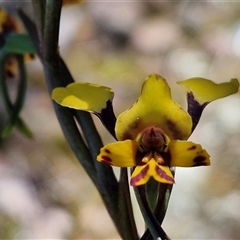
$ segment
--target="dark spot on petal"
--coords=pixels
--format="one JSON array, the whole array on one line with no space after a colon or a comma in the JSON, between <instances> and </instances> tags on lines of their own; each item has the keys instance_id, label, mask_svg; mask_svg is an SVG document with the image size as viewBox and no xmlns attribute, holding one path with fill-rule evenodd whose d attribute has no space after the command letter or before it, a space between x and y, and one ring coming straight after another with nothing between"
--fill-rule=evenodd
<instances>
[{"instance_id":1,"label":"dark spot on petal","mask_svg":"<svg viewBox=\"0 0 240 240\"><path fill-rule=\"evenodd\" d=\"M140 119L138 118L136 118L136 120L130 124L132 125L128 126L132 129L134 129L138 128L138 127L140 123Z\"/></svg>"},{"instance_id":2,"label":"dark spot on petal","mask_svg":"<svg viewBox=\"0 0 240 240\"><path fill-rule=\"evenodd\" d=\"M137 119L131 123L128 127L126 131L122 134L121 139L122 140L130 139L132 140L137 136L133 135L136 134L136 130L139 126L140 122L141 122L139 118L135 118Z\"/></svg>"},{"instance_id":3,"label":"dark spot on petal","mask_svg":"<svg viewBox=\"0 0 240 240\"><path fill-rule=\"evenodd\" d=\"M203 162L207 159L203 156L198 156L194 158L193 161L194 162L196 163Z\"/></svg>"},{"instance_id":4,"label":"dark spot on petal","mask_svg":"<svg viewBox=\"0 0 240 240\"><path fill-rule=\"evenodd\" d=\"M193 131L197 125L199 121L201 116L204 109L208 103L209 102L203 103L205 104L200 105L198 101L194 98L194 94L192 92L188 92L187 95L188 108L188 112L190 115L191 116L193 125L192 126L192 133Z\"/></svg>"},{"instance_id":5,"label":"dark spot on petal","mask_svg":"<svg viewBox=\"0 0 240 240\"><path fill-rule=\"evenodd\" d=\"M193 161L194 162L193 167L202 166L207 166L208 165L206 161L206 157L202 156L198 156L194 158Z\"/></svg>"},{"instance_id":6,"label":"dark spot on petal","mask_svg":"<svg viewBox=\"0 0 240 240\"><path fill-rule=\"evenodd\" d=\"M104 151L109 154L111 153L109 149L105 149Z\"/></svg>"},{"instance_id":7,"label":"dark spot on petal","mask_svg":"<svg viewBox=\"0 0 240 240\"><path fill-rule=\"evenodd\" d=\"M128 139L132 139L132 134L127 132L126 132L122 135L121 139L124 140Z\"/></svg>"},{"instance_id":8,"label":"dark spot on petal","mask_svg":"<svg viewBox=\"0 0 240 240\"><path fill-rule=\"evenodd\" d=\"M111 164L112 161L111 158L110 158L107 156L103 156L101 157L102 159L101 160L106 163Z\"/></svg>"},{"instance_id":9,"label":"dark spot on petal","mask_svg":"<svg viewBox=\"0 0 240 240\"><path fill-rule=\"evenodd\" d=\"M205 166L209 165L205 162L197 162L199 163L195 163L192 167Z\"/></svg>"},{"instance_id":10,"label":"dark spot on petal","mask_svg":"<svg viewBox=\"0 0 240 240\"><path fill-rule=\"evenodd\" d=\"M96 112L94 114L101 120L103 124L112 135L115 139L116 137L115 132L115 128L116 118L113 110L112 101L110 100L109 99L106 103L106 108L102 109L100 114Z\"/></svg>"},{"instance_id":11,"label":"dark spot on petal","mask_svg":"<svg viewBox=\"0 0 240 240\"><path fill-rule=\"evenodd\" d=\"M194 145L190 147L186 150L195 150L196 148L196 146Z\"/></svg>"},{"instance_id":12,"label":"dark spot on petal","mask_svg":"<svg viewBox=\"0 0 240 240\"><path fill-rule=\"evenodd\" d=\"M142 160L146 153L138 151L137 151L135 156L136 164L137 166L141 166L146 164L147 163L143 163Z\"/></svg>"},{"instance_id":13,"label":"dark spot on petal","mask_svg":"<svg viewBox=\"0 0 240 240\"><path fill-rule=\"evenodd\" d=\"M181 133L178 128L176 123L170 120L167 120L167 126L171 133L172 133L172 137L175 139L183 139L183 137Z\"/></svg>"}]
</instances>

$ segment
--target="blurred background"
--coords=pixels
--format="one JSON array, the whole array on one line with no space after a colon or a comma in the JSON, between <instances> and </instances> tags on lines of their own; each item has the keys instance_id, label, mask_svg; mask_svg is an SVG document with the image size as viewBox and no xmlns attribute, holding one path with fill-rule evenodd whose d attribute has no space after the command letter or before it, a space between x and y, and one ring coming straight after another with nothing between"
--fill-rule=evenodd
<instances>
[{"instance_id":1,"label":"blurred background","mask_svg":"<svg viewBox=\"0 0 240 240\"><path fill-rule=\"evenodd\" d=\"M210 79L216 82L228 81L232 78L240 78L240 2L210 1L96 1L89 0L81 4L63 6L60 34L60 52L76 81L92 82L111 87L115 92L114 105L116 116L134 103L140 93L142 81L151 73L155 72L167 79L172 90L173 99L186 107L185 94L175 81L197 76ZM0 152L0 239L120 239L109 217L95 188L76 159L63 136L55 115L46 85L42 67L38 59L27 63L28 79L28 86L25 104L21 116L34 132L34 140L27 139L16 130L6 139L1 139ZM211 103L205 110L198 126L190 140L201 144L211 155L211 166L185 169L177 167L176 180L163 227L172 239L240 239L240 94L235 95ZM0 5L15 15L15 6L21 7L32 17L31 1L19 1L0 2ZM105 144L114 140L94 116L94 118ZM140 234L144 231L144 224L133 195L134 209ZM0 123L3 127L6 112L0 101Z\"/></svg>"}]
</instances>

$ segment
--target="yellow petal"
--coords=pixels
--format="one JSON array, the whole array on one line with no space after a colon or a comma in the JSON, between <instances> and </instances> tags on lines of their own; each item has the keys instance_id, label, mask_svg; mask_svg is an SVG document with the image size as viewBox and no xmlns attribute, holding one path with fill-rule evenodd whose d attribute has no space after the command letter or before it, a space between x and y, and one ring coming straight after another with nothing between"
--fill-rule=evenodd
<instances>
[{"instance_id":1,"label":"yellow petal","mask_svg":"<svg viewBox=\"0 0 240 240\"><path fill-rule=\"evenodd\" d=\"M100 153L97 157L98 161L106 163L110 165L121 167L128 167L135 166L136 164L137 153L138 149L138 145L136 141L127 140L125 141L121 141L113 143L108 144L102 148L101 147Z\"/></svg>"},{"instance_id":2,"label":"yellow petal","mask_svg":"<svg viewBox=\"0 0 240 240\"><path fill-rule=\"evenodd\" d=\"M170 166L185 167L205 166L210 165L210 157L206 150L202 149L201 145L193 143L194 142L185 141L171 140L168 146L168 150L170 153Z\"/></svg>"},{"instance_id":3,"label":"yellow petal","mask_svg":"<svg viewBox=\"0 0 240 240\"><path fill-rule=\"evenodd\" d=\"M136 138L140 131L147 127L152 126L157 126L163 129L166 134L172 139L187 139L191 132L192 123L190 115L184 110L177 103L172 100L171 95L170 89L165 79L158 75L153 73L146 79L142 87L142 91L140 96L137 102L131 108L120 114L117 120L115 131L116 131L116 135L119 140L132 139L136 139Z\"/></svg>"},{"instance_id":4,"label":"yellow petal","mask_svg":"<svg viewBox=\"0 0 240 240\"><path fill-rule=\"evenodd\" d=\"M52 93L52 99L56 101L59 104L66 107L87 111L100 113L102 109L106 108L107 107L107 103L108 101L112 101L114 94L112 90L110 88L94 84L88 83L73 83L71 84L70 84L66 87L59 87L54 89Z\"/></svg>"},{"instance_id":5,"label":"yellow petal","mask_svg":"<svg viewBox=\"0 0 240 240\"><path fill-rule=\"evenodd\" d=\"M195 100L201 105L208 103L217 99L222 98L228 96L237 92L239 87L239 83L237 79L231 79L230 82L226 82L218 84L215 83L210 80L202 78L192 78L187 80L178 82L188 93L192 92L193 95Z\"/></svg>"},{"instance_id":6,"label":"yellow petal","mask_svg":"<svg viewBox=\"0 0 240 240\"><path fill-rule=\"evenodd\" d=\"M131 178L130 184L133 186L137 186L142 185L147 183L150 178L151 177L152 177L157 181L163 183L173 184L174 183L174 179L169 167L165 166L162 166L156 163L156 161L152 158L148 163L142 166L137 166L133 172Z\"/></svg>"}]
</instances>

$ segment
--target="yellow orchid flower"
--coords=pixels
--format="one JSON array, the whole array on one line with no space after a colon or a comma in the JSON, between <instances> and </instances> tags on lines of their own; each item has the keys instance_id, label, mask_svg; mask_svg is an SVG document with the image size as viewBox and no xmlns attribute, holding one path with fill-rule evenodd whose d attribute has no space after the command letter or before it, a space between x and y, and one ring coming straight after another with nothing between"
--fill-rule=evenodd
<instances>
[{"instance_id":1,"label":"yellow orchid flower","mask_svg":"<svg viewBox=\"0 0 240 240\"><path fill-rule=\"evenodd\" d=\"M205 166L210 165L210 156L200 145L186 140L188 139L199 120L204 107L210 102L237 92L239 85L238 80L234 79L227 83L220 84L216 84L209 80L200 78L189 79L178 83L187 90L188 98L188 112L186 111L172 99L170 89L165 79L153 72L144 82L142 88L141 95L133 106L119 115L115 122L113 115L111 104L114 95L112 90L106 87L91 84L81 83L74 83L69 85L65 88L61 87L53 90L52 97L58 104L80 110L90 111L96 114L110 131L113 132L110 126L115 125L114 135L118 141L104 146L97 157L98 161L111 165L121 167L134 167L130 183L133 186L138 186L146 183L152 177L159 182L170 184L174 184L174 178L170 169L172 167L186 167ZM110 119L115 124L109 124Z\"/></svg>"}]
</instances>

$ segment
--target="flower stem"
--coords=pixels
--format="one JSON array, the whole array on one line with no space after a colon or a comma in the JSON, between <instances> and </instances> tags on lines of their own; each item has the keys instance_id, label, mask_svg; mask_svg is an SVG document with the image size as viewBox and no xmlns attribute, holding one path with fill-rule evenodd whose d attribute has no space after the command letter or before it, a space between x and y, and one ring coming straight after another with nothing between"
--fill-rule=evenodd
<instances>
[{"instance_id":1,"label":"flower stem","mask_svg":"<svg viewBox=\"0 0 240 240\"><path fill-rule=\"evenodd\" d=\"M136 197L141 211L146 224L151 234L154 239L168 240L170 239L161 227L159 223L156 218L152 212L147 199L145 186L134 187Z\"/></svg>"},{"instance_id":2,"label":"flower stem","mask_svg":"<svg viewBox=\"0 0 240 240\"><path fill-rule=\"evenodd\" d=\"M124 239L128 240L132 239L133 240L137 240L139 239L135 222L133 214L132 204L131 201L129 188L129 184L127 172L127 168L121 168L120 172L119 189L118 198L119 204L118 208L119 212L119 218L121 222L121 224L124 230Z\"/></svg>"}]
</instances>

